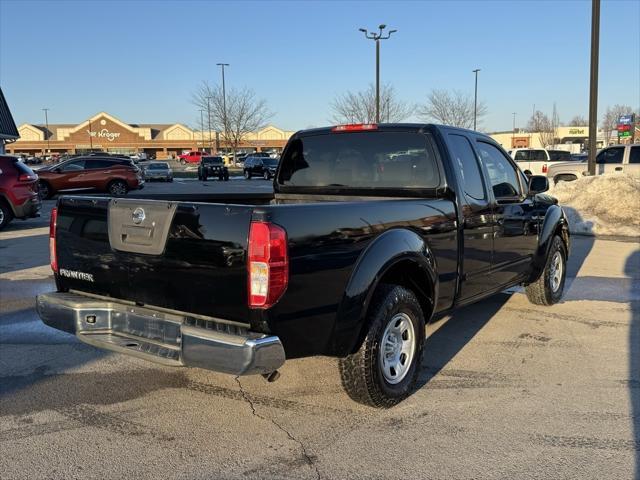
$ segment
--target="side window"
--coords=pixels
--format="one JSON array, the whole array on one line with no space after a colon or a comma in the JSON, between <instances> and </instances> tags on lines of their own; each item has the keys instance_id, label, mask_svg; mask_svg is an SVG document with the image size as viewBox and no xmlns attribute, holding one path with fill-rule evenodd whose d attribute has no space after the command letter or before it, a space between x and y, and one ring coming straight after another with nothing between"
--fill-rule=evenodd
<instances>
[{"instance_id":1,"label":"side window","mask_svg":"<svg viewBox=\"0 0 640 480\"><path fill-rule=\"evenodd\" d=\"M468 139L463 136L449 133L449 137L452 148L452 153L454 162L460 170L465 194L477 200L481 200L486 198L481 171L474 151Z\"/></svg>"},{"instance_id":2,"label":"side window","mask_svg":"<svg viewBox=\"0 0 640 480\"><path fill-rule=\"evenodd\" d=\"M524 161L528 160L528 158L527 151L519 150L521 151L517 151L515 155L514 160L519 161Z\"/></svg>"},{"instance_id":3,"label":"side window","mask_svg":"<svg viewBox=\"0 0 640 480\"><path fill-rule=\"evenodd\" d=\"M86 160L84 168L87 169L104 169L109 168L113 166L113 162L112 162L108 160L104 160L100 159L101 160Z\"/></svg>"},{"instance_id":4,"label":"side window","mask_svg":"<svg viewBox=\"0 0 640 480\"><path fill-rule=\"evenodd\" d=\"M596 163L601 164L621 164L623 159L624 151L624 147L615 147L613 148L609 148L604 150L598 154L597 158Z\"/></svg>"},{"instance_id":5,"label":"side window","mask_svg":"<svg viewBox=\"0 0 640 480\"><path fill-rule=\"evenodd\" d=\"M86 160L81 160L79 161L71 162L65 165L62 169L63 172L67 172L80 171L84 169L85 161Z\"/></svg>"},{"instance_id":6,"label":"side window","mask_svg":"<svg viewBox=\"0 0 640 480\"><path fill-rule=\"evenodd\" d=\"M635 147L631 147L629 162L631 164L640 164L640 146L633 146Z\"/></svg>"},{"instance_id":7,"label":"side window","mask_svg":"<svg viewBox=\"0 0 640 480\"><path fill-rule=\"evenodd\" d=\"M544 150L534 150L530 152L531 156L531 161L547 161L547 157Z\"/></svg>"},{"instance_id":8,"label":"side window","mask_svg":"<svg viewBox=\"0 0 640 480\"><path fill-rule=\"evenodd\" d=\"M487 170L491 186L496 200L509 199L520 196L521 192L516 169L502 153L500 150L493 145L479 140L477 143L481 158Z\"/></svg>"}]
</instances>

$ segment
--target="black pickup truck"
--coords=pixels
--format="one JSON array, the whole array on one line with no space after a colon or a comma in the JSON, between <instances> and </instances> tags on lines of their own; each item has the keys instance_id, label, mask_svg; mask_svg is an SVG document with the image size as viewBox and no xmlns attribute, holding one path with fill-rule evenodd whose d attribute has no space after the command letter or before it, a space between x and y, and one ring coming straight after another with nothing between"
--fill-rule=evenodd
<instances>
[{"instance_id":1,"label":"black pickup truck","mask_svg":"<svg viewBox=\"0 0 640 480\"><path fill-rule=\"evenodd\" d=\"M546 177L526 177L500 146L484 134L450 127L418 124L362 125L303 130L290 137L274 179L274 194L178 196L157 199L68 196L60 198L51 218L50 250L57 291L37 296L37 311L47 325L74 334L85 343L169 365L198 367L235 375L260 374L273 381L286 359L319 355L338 357L342 383L352 399L376 407L391 407L413 392L421 362L427 321L515 285L524 285L530 301L541 306L555 304L562 295L570 243L567 221L555 199L543 193L549 187Z\"/></svg>"}]
</instances>

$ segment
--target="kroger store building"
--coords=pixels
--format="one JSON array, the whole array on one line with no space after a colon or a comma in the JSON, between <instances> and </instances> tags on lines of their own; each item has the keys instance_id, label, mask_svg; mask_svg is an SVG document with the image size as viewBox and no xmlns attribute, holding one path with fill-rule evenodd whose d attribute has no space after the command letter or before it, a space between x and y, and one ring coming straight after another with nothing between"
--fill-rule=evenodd
<instances>
[{"instance_id":1,"label":"kroger store building","mask_svg":"<svg viewBox=\"0 0 640 480\"><path fill-rule=\"evenodd\" d=\"M95 150L129 154L139 152L156 155L158 159L175 157L184 151L206 149L223 149L227 147L216 132L194 130L182 124L128 124L105 112L101 112L79 124L51 124L47 126L39 124L22 124L17 128L21 138L6 146L8 153L21 153L40 156L49 153L79 153ZM261 130L247 135L238 148L245 151L281 150L294 132L281 130L273 126L267 126Z\"/></svg>"}]
</instances>

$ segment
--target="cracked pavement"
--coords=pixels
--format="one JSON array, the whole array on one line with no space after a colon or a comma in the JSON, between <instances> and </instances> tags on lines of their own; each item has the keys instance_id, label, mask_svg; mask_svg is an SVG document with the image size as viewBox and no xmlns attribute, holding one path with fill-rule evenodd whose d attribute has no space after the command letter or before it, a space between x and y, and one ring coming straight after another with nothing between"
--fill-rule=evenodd
<instances>
[{"instance_id":1,"label":"cracked pavement","mask_svg":"<svg viewBox=\"0 0 640 480\"><path fill-rule=\"evenodd\" d=\"M639 243L574 237L567 292L563 303L550 308L535 307L517 290L501 294L430 325L418 392L392 410L375 410L353 403L340 387L336 360L320 357L286 362L279 380L269 384L260 376L236 377L195 369L172 369L125 356L99 351L40 323L34 309L34 295L53 288L48 269L47 215L40 219L14 223L0 235L0 471L1 479L78 478L272 479L543 478L640 478L640 258ZM45 202L46 214L53 202Z\"/></svg>"}]
</instances>

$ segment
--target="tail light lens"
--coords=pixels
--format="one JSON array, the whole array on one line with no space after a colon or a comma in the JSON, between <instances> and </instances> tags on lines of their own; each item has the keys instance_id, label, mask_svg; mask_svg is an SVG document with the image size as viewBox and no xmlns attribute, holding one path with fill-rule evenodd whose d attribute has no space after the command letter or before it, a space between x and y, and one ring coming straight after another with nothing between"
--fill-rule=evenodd
<instances>
[{"instance_id":1,"label":"tail light lens","mask_svg":"<svg viewBox=\"0 0 640 480\"><path fill-rule=\"evenodd\" d=\"M274 305L281 297L287 288L289 276L289 263L286 231L280 226L266 222L251 222L248 246L248 283L249 307L265 309Z\"/></svg>"},{"instance_id":2,"label":"tail light lens","mask_svg":"<svg viewBox=\"0 0 640 480\"><path fill-rule=\"evenodd\" d=\"M543 164L542 169L542 173L547 173L548 169L548 168L547 164Z\"/></svg>"},{"instance_id":3,"label":"tail light lens","mask_svg":"<svg viewBox=\"0 0 640 480\"><path fill-rule=\"evenodd\" d=\"M27 182L37 180L38 177L34 174L20 174L18 178L18 181L23 182Z\"/></svg>"},{"instance_id":4,"label":"tail light lens","mask_svg":"<svg viewBox=\"0 0 640 480\"><path fill-rule=\"evenodd\" d=\"M57 251L56 246L56 239L57 217L57 208L53 208L51 212L50 225L49 239L50 255L50 264L52 269L54 273L58 273Z\"/></svg>"}]
</instances>

